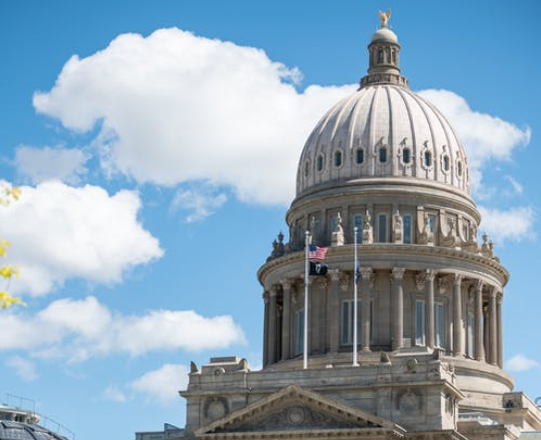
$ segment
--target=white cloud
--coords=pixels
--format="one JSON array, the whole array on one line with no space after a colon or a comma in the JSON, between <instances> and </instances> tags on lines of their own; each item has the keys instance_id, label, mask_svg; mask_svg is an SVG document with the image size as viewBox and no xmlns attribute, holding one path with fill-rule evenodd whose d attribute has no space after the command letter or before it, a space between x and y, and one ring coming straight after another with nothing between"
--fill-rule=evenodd
<instances>
[{"instance_id":1,"label":"white cloud","mask_svg":"<svg viewBox=\"0 0 541 440\"><path fill-rule=\"evenodd\" d=\"M531 131L529 127L522 129L513 124L491 115L472 110L464 98L450 91L430 89L418 92L420 95L435 105L449 120L456 131L466 150L469 166L473 192L481 191L482 167L493 160L509 160L514 149L528 145L530 141Z\"/></svg>"},{"instance_id":2,"label":"white cloud","mask_svg":"<svg viewBox=\"0 0 541 440\"><path fill-rule=\"evenodd\" d=\"M270 204L288 204L294 193L294 183L297 161L306 138L317 121L330 106L340 98L354 90L355 86L329 87L311 86L299 94L292 83L300 78L299 72L269 59L262 50L204 38L174 28L158 30L146 38L136 34L119 35L107 48L84 59L74 56L67 62L50 92L35 93L34 106L39 112L59 119L64 126L75 131L88 132L101 120L100 131L93 144L99 148L103 166L110 172L122 172L141 182L174 185L198 180L231 187L241 200Z\"/></svg>"},{"instance_id":3,"label":"white cloud","mask_svg":"<svg viewBox=\"0 0 541 440\"><path fill-rule=\"evenodd\" d=\"M66 359L72 362L81 362L93 356L102 356L119 353L135 356L151 352L181 350L197 352L202 350L224 348L234 344L245 344L245 337L239 325L228 315L204 317L192 311L154 310L144 315L124 315L112 312L94 297L90 296L82 300L63 299L52 302L48 307L33 316L20 309L6 311L0 322L0 351L15 350L25 350L36 356Z\"/></svg>"},{"instance_id":4,"label":"white cloud","mask_svg":"<svg viewBox=\"0 0 541 440\"><path fill-rule=\"evenodd\" d=\"M32 184L40 183L47 180L58 179L70 184L78 184L81 177L89 171L84 166L89 157L86 153L79 149L73 149L55 148L47 147L39 148L28 146L21 146L16 148L15 159L15 164L17 171L25 180Z\"/></svg>"},{"instance_id":5,"label":"white cloud","mask_svg":"<svg viewBox=\"0 0 541 440\"><path fill-rule=\"evenodd\" d=\"M510 371L517 372L521 372L533 369L534 368L539 368L540 366L539 362L535 360L531 359L527 357L522 354L517 354L505 362L505 368Z\"/></svg>"},{"instance_id":6,"label":"white cloud","mask_svg":"<svg viewBox=\"0 0 541 440\"><path fill-rule=\"evenodd\" d=\"M181 189L177 191L171 203L171 207L172 211L182 210L185 211L192 211L185 217L184 221L188 223L200 221L211 215L227 201L227 196L223 193L216 194L215 190L203 186L199 188L185 189L187 190Z\"/></svg>"},{"instance_id":7,"label":"white cloud","mask_svg":"<svg viewBox=\"0 0 541 440\"><path fill-rule=\"evenodd\" d=\"M6 364L9 367L14 369L18 376L22 378L24 381L29 382L34 381L38 376L36 371L35 366L32 362L19 356L14 356L7 359Z\"/></svg>"},{"instance_id":8,"label":"white cloud","mask_svg":"<svg viewBox=\"0 0 541 440\"><path fill-rule=\"evenodd\" d=\"M68 278L76 277L102 283L121 282L124 272L138 265L148 263L162 256L163 252L157 239L144 229L136 217L142 203L137 192L122 190L111 196L103 188L89 185L78 188L71 187L59 182L48 181L40 184L36 187L23 187L20 200L0 209L0 237L12 242L9 252L9 261L21 267L22 276L12 284L13 291L36 295L45 294Z\"/></svg>"},{"instance_id":9,"label":"white cloud","mask_svg":"<svg viewBox=\"0 0 541 440\"><path fill-rule=\"evenodd\" d=\"M522 194L524 190L523 186L519 183L516 179L509 175L506 175L505 178L510 184L516 194Z\"/></svg>"},{"instance_id":10,"label":"white cloud","mask_svg":"<svg viewBox=\"0 0 541 440\"><path fill-rule=\"evenodd\" d=\"M494 241L501 243L506 240L519 241L524 238L535 237L534 226L535 215L532 207L517 207L506 210L492 209L483 207L479 207L482 218L480 229L487 232Z\"/></svg>"},{"instance_id":11,"label":"white cloud","mask_svg":"<svg viewBox=\"0 0 541 440\"><path fill-rule=\"evenodd\" d=\"M161 368L147 373L131 383L131 388L139 392L146 394L149 399L164 404L169 404L179 399L178 391L187 388L189 369L183 365L175 364L164 364Z\"/></svg>"},{"instance_id":12,"label":"white cloud","mask_svg":"<svg viewBox=\"0 0 541 440\"><path fill-rule=\"evenodd\" d=\"M115 402L122 403L126 402L128 399L126 395L119 387L112 385L110 385L104 390L103 395L104 399Z\"/></svg>"}]
</instances>

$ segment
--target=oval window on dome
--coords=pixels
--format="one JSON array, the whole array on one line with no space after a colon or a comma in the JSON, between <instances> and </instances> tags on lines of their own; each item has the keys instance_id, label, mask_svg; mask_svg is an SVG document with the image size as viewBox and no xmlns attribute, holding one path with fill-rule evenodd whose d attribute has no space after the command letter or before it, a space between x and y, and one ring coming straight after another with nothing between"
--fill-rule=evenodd
<instances>
[{"instance_id":1,"label":"oval window on dome","mask_svg":"<svg viewBox=\"0 0 541 440\"><path fill-rule=\"evenodd\" d=\"M324 166L324 160L323 155L320 155L317 157L316 166L317 171L322 171Z\"/></svg>"},{"instance_id":2,"label":"oval window on dome","mask_svg":"<svg viewBox=\"0 0 541 440\"><path fill-rule=\"evenodd\" d=\"M429 151L425 151L424 156L424 164L426 167L430 167L432 164L432 153Z\"/></svg>"},{"instance_id":3,"label":"oval window on dome","mask_svg":"<svg viewBox=\"0 0 541 440\"><path fill-rule=\"evenodd\" d=\"M360 148L359 147L356 151L356 158L355 156L356 162L359 166L360 165L364 163L364 149Z\"/></svg>"},{"instance_id":4,"label":"oval window on dome","mask_svg":"<svg viewBox=\"0 0 541 440\"><path fill-rule=\"evenodd\" d=\"M379 149L379 160L382 164L383 163L387 162L387 148L385 147L383 147Z\"/></svg>"},{"instance_id":5,"label":"oval window on dome","mask_svg":"<svg viewBox=\"0 0 541 440\"><path fill-rule=\"evenodd\" d=\"M443 170L447 172L450 168L450 160L448 155L444 155L443 158Z\"/></svg>"},{"instance_id":6,"label":"oval window on dome","mask_svg":"<svg viewBox=\"0 0 541 440\"><path fill-rule=\"evenodd\" d=\"M342 151L339 150L334 153L334 165L335 167L339 167L342 166Z\"/></svg>"},{"instance_id":7,"label":"oval window on dome","mask_svg":"<svg viewBox=\"0 0 541 440\"><path fill-rule=\"evenodd\" d=\"M402 159L403 163L408 164L411 162L411 152L410 148L404 148L402 151Z\"/></svg>"}]
</instances>

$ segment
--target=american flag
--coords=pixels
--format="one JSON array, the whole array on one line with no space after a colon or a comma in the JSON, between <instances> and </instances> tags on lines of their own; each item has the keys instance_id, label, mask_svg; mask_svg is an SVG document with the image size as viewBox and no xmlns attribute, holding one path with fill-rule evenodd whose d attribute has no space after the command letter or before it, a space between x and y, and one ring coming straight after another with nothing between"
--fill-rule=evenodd
<instances>
[{"instance_id":1,"label":"american flag","mask_svg":"<svg viewBox=\"0 0 541 440\"><path fill-rule=\"evenodd\" d=\"M309 245L309 249L308 256L309 259L322 260L326 259L325 258L326 253L328 249L327 247L320 247L313 245Z\"/></svg>"}]
</instances>

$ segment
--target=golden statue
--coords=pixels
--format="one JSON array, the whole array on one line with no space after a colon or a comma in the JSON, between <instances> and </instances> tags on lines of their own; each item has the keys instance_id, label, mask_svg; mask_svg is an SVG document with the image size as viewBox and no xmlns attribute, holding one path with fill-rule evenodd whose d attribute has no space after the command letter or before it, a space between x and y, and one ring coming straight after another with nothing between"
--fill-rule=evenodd
<instances>
[{"instance_id":1,"label":"golden statue","mask_svg":"<svg viewBox=\"0 0 541 440\"><path fill-rule=\"evenodd\" d=\"M381 22L381 28L387 28L388 26L388 22L390 18L391 14L391 10L389 9L384 13L380 11L378 11L380 20Z\"/></svg>"}]
</instances>

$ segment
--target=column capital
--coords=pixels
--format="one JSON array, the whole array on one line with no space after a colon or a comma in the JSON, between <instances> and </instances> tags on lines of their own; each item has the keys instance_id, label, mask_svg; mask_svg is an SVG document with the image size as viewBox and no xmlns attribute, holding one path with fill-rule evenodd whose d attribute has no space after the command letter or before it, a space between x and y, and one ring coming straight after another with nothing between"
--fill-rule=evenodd
<instances>
[{"instance_id":1,"label":"column capital","mask_svg":"<svg viewBox=\"0 0 541 440\"><path fill-rule=\"evenodd\" d=\"M290 278L281 279L279 283L281 284L283 290L289 290L294 284L294 280Z\"/></svg>"},{"instance_id":2,"label":"column capital","mask_svg":"<svg viewBox=\"0 0 541 440\"><path fill-rule=\"evenodd\" d=\"M397 282L401 282L403 278L406 269L401 267L393 267L391 271L392 280Z\"/></svg>"},{"instance_id":3,"label":"column capital","mask_svg":"<svg viewBox=\"0 0 541 440\"><path fill-rule=\"evenodd\" d=\"M477 292L482 292L484 284L483 280L479 279L477 279L475 283L475 287Z\"/></svg>"},{"instance_id":4,"label":"column capital","mask_svg":"<svg viewBox=\"0 0 541 440\"><path fill-rule=\"evenodd\" d=\"M453 284L455 285L459 285L461 284L463 279L463 275L461 274L455 273L453 279Z\"/></svg>"},{"instance_id":5,"label":"column capital","mask_svg":"<svg viewBox=\"0 0 541 440\"><path fill-rule=\"evenodd\" d=\"M365 280L370 280L374 272L372 269L373 268L365 267L361 267L360 270L362 279Z\"/></svg>"},{"instance_id":6,"label":"column capital","mask_svg":"<svg viewBox=\"0 0 541 440\"><path fill-rule=\"evenodd\" d=\"M341 273L340 269L332 269L328 271L329 276L330 275L332 283L333 282L338 282L340 279Z\"/></svg>"},{"instance_id":7,"label":"column capital","mask_svg":"<svg viewBox=\"0 0 541 440\"><path fill-rule=\"evenodd\" d=\"M264 291L262 295L262 298L265 304L268 304L269 300L269 293L268 291Z\"/></svg>"},{"instance_id":8,"label":"column capital","mask_svg":"<svg viewBox=\"0 0 541 440\"><path fill-rule=\"evenodd\" d=\"M433 282L437 273L435 270L431 269L427 269L426 272L426 281Z\"/></svg>"},{"instance_id":9,"label":"column capital","mask_svg":"<svg viewBox=\"0 0 541 440\"><path fill-rule=\"evenodd\" d=\"M498 291L497 287L495 286L490 286L489 291L489 296L492 300L492 298L496 299Z\"/></svg>"},{"instance_id":10,"label":"column capital","mask_svg":"<svg viewBox=\"0 0 541 440\"><path fill-rule=\"evenodd\" d=\"M279 289L280 291L280 286L276 284L275 284L271 286L269 293L271 298L277 296Z\"/></svg>"}]
</instances>

